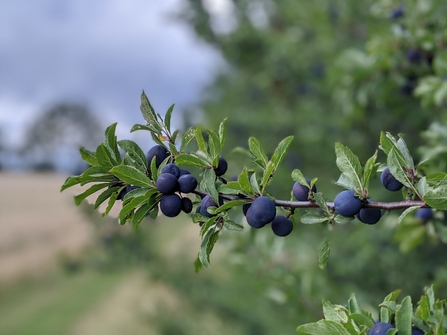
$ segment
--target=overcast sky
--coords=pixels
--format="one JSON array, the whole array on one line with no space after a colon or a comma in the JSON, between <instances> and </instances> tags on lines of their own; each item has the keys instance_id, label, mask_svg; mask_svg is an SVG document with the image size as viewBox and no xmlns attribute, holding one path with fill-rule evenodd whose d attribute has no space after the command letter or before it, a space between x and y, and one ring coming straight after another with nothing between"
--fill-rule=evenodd
<instances>
[{"instance_id":1,"label":"overcast sky","mask_svg":"<svg viewBox=\"0 0 447 335\"><path fill-rule=\"evenodd\" d=\"M211 79L221 63L218 53L198 40L187 26L173 19L170 13L179 10L181 0L33 0L1 0L0 5L0 126L4 133L4 141L9 145L19 143L24 131L39 113L55 103L63 101L73 101L85 103L96 113L102 117L105 125L119 121L119 136L131 137L128 132L133 124L143 122L139 109L141 90L145 90L157 112L163 115L171 103L176 103L176 110L180 110L198 100L202 89Z\"/></svg>"}]
</instances>

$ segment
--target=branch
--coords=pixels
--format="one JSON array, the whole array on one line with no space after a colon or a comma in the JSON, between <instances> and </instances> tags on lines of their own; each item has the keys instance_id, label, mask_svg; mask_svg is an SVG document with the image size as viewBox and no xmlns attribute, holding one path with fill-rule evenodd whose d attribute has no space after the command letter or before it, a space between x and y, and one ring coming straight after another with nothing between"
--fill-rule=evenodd
<instances>
[{"instance_id":1,"label":"branch","mask_svg":"<svg viewBox=\"0 0 447 335\"><path fill-rule=\"evenodd\" d=\"M415 206L425 207L429 207L422 201L404 200L406 201L390 202L377 202L369 201L363 204L363 208L376 208L385 210L389 210L406 209ZM273 200L276 206L292 208L320 208L316 202L308 201L295 201L277 200ZM248 197L242 196L235 196L220 194L221 198L225 200L246 200L248 204L254 200ZM202 197L206 196L208 193L200 190L196 190L192 192ZM333 202L326 202L327 206L331 209L335 207Z\"/></svg>"}]
</instances>

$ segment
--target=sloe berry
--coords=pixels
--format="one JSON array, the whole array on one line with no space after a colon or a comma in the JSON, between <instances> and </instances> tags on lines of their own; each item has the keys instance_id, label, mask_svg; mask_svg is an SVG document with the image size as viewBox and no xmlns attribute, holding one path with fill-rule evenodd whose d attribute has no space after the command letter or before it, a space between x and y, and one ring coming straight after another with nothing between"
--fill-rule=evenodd
<instances>
[{"instance_id":1,"label":"sloe berry","mask_svg":"<svg viewBox=\"0 0 447 335\"><path fill-rule=\"evenodd\" d=\"M370 329L369 334L370 335L386 335L387 331L390 329L395 328L394 326L388 323L380 322L378 323L377 323Z\"/></svg>"},{"instance_id":2,"label":"sloe berry","mask_svg":"<svg viewBox=\"0 0 447 335\"><path fill-rule=\"evenodd\" d=\"M163 167L162 172L163 173L169 173L173 175L177 178L181 177L180 176L180 170L177 165L173 164L174 163L170 163Z\"/></svg>"},{"instance_id":3,"label":"sloe berry","mask_svg":"<svg viewBox=\"0 0 447 335\"><path fill-rule=\"evenodd\" d=\"M264 226L268 223L272 222L276 215L276 207L274 203L269 197L262 196L255 199L247 211L246 216L247 221L249 225L255 228L260 228Z\"/></svg>"},{"instance_id":4,"label":"sloe berry","mask_svg":"<svg viewBox=\"0 0 447 335\"><path fill-rule=\"evenodd\" d=\"M299 183L300 182L295 182L295 183L293 187L292 192L297 201L308 201L309 199L309 187L306 186ZM313 184L312 191L313 193L317 192L316 186L314 185ZM310 179L307 179L307 181L310 185Z\"/></svg>"},{"instance_id":5,"label":"sloe berry","mask_svg":"<svg viewBox=\"0 0 447 335\"><path fill-rule=\"evenodd\" d=\"M207 212L208 208L214 206L214 207L218 207L217 205L211 197L210 195L206 195L202 200L201 203L199 213L204 216L208 217L212 217L214 215Z\"/></svg>"},{"instance_id":6,"label":"sloe berry","mask_svg":"<svg viewBox=\"0 0 447 335\"><path fill-rule=\"evenodd\" d=\"M288 235L292 232L293 228L293 224L291 220L284 216L280 215L277 215L273 220L271 224L271 227L275 235L283 237Z\"/></svg>"},{"instance_id":7,"label":"sloe berry","mask_svg":"<svg viewBox=\"0 0 447 335\"><path fill-rule=\"evenodd\" d=\"M193 204L191 200L190 199L185 197L186 198L182 198L182 209L185 213L189 213L191 212L193 208Z\"/></svg>"},{"instance_id":8,"label":"sloe berry","mask_svg":"<svg viewBox=\"0 0 447 335\"><path fill-rule=\"evenodd\" d=\"M366 224L370 224L371 225L377 223L380 219L382 215L382 213L380 209L376 208L361 208L357 215L357 219L362 222Z\"/></svg>"},{"instance_id":9,"label":"sloe berry","mask_svg":"<svg viewBox=\"0 0 447 335\"><path fill-rule=\"evenodd\" d=\"M186 174L179 177L178 180L179 188L180 192L185 193L189 193L195 190L197 186L198 183L196 178L191 174Z\"/></svg>"},{"instance_id":10,"label":"sloe berry","mask_svg":"<svg viewBox=\"0 0 447 335\"><path fill-rule=\"evenodd\" d=\"M176 191L177 191L179 186L178 183L177 178L173 175L169 173L164 173L160 174L157 180L156 185L157 189L163 194L172 194Z\"/></svg>"},{"instance_id":11,"label":"sloe berry","mask_svg":"<svg viewBox=\"0 0 447 335\"><path fill-rule=\"evenodd\" d=\"M181 198L176 194L172 194L168 195L164 195L161 199L160 204L160 209L163 214L168 217L174 217L178 215L181 211L183 207L183 203Z\"/></svg>"},{"instance_id":12,"label":"sloe berry","mask_svg":"<svg viewBox=\"0 0 447 335\"><path fill-rule=\"evenodd\" d=\"M165 147L161 145L156 145L149 150L146 156L149 164L150 165L153 158L154 157L156 157L156 167L158 168L163 161L169 156L169 153Z\"/></svg>"},{"instance_id":13,"label":"sloe berry","mask_svg":"<svg viewBox=\"0 0 447 335\"><path fill-rule=\"evenodd\" d=\"M354 192L350 190L344 190L337 195L334 200L334 207L336 212L341 215L347 217L351 217L356 215L360 210L362 206L362 203L360 199L356 197Z\"/></svg>"},{"instance_id":14,"label":"sloe berry","mask_svg":"<svg viewBox=\"0 0 447 335\"><path fill-rule=\"evenodd\" d=\"M381 182L382 184L387 190L392 191L398 191L403 188L403 184L396 179L391 173L389 167L388 167L383 170L383 171L381 175Z\"/></svg>"},{"instance_id":15,"label":"sloe berry","mask_svg":"<svg viewBox=\"0 0 447 335\"><path fill-rule=\"evenodd\" d=\"M216 176L220 176L224 175L227 170L228 166L228 164L226 160L221 156L220 158L219 156L219 161L217 166L215 169Z\"/></svg>"},{"instance_id":16,"label":"sloe berry","mask_svg":"<svg viewBox=\"0 0 447 335\"><path fill-rule=\"evenodd\" d=\"M418 208L420 209L416 210L415 215L414 213L415 218L423 220L430 220L433 216L433 212L431 208L427 208L425 207L423 208Z\"/></svg>"}]
</instances>

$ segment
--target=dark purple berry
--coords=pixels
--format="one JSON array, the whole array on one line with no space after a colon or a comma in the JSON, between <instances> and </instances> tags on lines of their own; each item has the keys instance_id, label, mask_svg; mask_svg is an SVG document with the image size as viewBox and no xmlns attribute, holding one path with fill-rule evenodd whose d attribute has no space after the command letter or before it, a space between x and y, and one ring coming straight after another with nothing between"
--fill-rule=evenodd
<instances>
[{"instance_id":1,"label":"dark purple berry","mask_svg":"<svg viewBox=\"0 0 447 335\"><path fill-rule=\"evenodd\" d=\"M420 209L416 210L415 215L414 213L415 218L422 220L430 220L433 216L433 211L431 208L427 208L425 207L423 208L418 208Z\"/></svg>"},{"instance_id":2,"label":"dark purple berry","mask_svg":"<svg viewBox=\"0 0 447 335\"><path fill-rule=\"evenodd\" d=\"M187 174L191 174L188 170L180 168L179 171L180 169L180 176L186 175Z\"/></svg>"},{"instance_id":3,"label":"dark purple berry","mask_svg":"<svg viewBox=\"0 0 447 335\"><path fill-rule=\"evenodd\" d=\"M363 208L358 212L357 217L357 219L363 223L371 225L377 223L380 219L382 215L382 213L380 209L374 208Z\"/></svg>"},{"instance_id":4,"label":"dark purple berry","mask_svg":"<svg viewBox=\"0 0 447 335\"><path fill-rule=\"evenodd\" d=\"M284 216L280 215L277 215L273 220L271 224L271 227L275 235L283 237L288 235L292 232L293 228L293 224L291 220Z\"/></svg>"},{"instance_id":5,"label":"dark purple berry","mask_svg":"<svg viewBox=\"0 0 447 335\"><path fill-rule=\"evenodd\" d=\"M220 176L224 175L227 170L228 166L228 164L226 160L221 156L220 158L219 156L219 161L217 166L215 169L216 176Z\"/></svg>"},{"instance_id":6,"label":"dark purple berry","mask_svg":"<svg viewBox=\"0 0 447 335\"><path fill-rule=\"evenodd\" d=\"M165 147L161 145L156 145L149 150L146 156L149 164L150 165L153 158L156 157L156 167L158 168L163 161L168 157L169 157L169 153Z\"/></svg>"},{"instance_id":7,"label":"dark purple berry","mask_svg":"<svg viewBox=\"0 0 447 335\"><path fill-rule=\"evenodd\" d=\"M347 217L351 217L356 215L360 210L362 206L362 203L360 199L356 197L354 192L350 190L346 190L339 193L334 200L334 207L336 212L341 215Z\"/></svg>"},{"instance_id":8,"label":"dark purple berry","mask_svg":"<svg viewBox=\"0 0 447 335\"><path fill-rule=\"evenodd\" d=\"M182 175L178 180L179 188L180 192L185 193L189 193L195 190L197 186L198 183L196 178L191 174L185 174L187 175Z\"/></svg>"},{"instance_id":9,"label":"dark purple berry","mask_svg":"<svg viewBox=\"0 0 447 335\"><path fill-rule=\"evenodd\" d=\"M371 335L386 335L387 331L390 329L395 328L394 326L388 323L378 322L380 323L376 323L370 330L368 334Z\"/></svg>"},{"instance_id":10,"label":"dark purple berry","mask_svg":"<svg viewBox=\"0 0 447 335\"><path fill-rule=\"evenodd\" d=\"M183 207L183 203L181 198L176 194L172 194L170 195L165 195L161 198L160 205L160 209L162 213L166 216L170 217L174 217L178 215L181 211Z\"/></svg>"},{"instance_id":11,"label":"dark purple berry","mask_svg":"<svg viewBox=\"0 0 447 335\"><path fill-rule=\"evenodd\" d=\"M303 185L296 181L293 187L292 192L297 201L308 201L309 199L309 187ZM317 192L316 186L314 185L313 184L312 191L313 193ZM307 181L310 185L310 181L308 178Z\"/></svg>"},{"instance_id":12,"label":"dark purple berry","mask_svg":"<svg viewBox=\"0 0 447 335\"><path fill-rule=\"evenodd\" d=\"M404 16L404 11L405 13L404 7L401 5L391 11L390 15L391 19L396 19L400 18Z\"/></svg>"},{"instance_id":13,"label":"dark purple berry","mask_svg":"<svg viewBox=\"0 0 447 335\"><path fill-rule=\"evenodd\" d=\"M157 180L156 185L157 189L163 194L172 194L176 191L178 190L178 183L177 178L173 175L169 173L163 173L161 174L160 174Z\"/></svg>"},{"instance_id":14,"label":"dark purple berry","mask_svg":"<svg viewBox=\"0 0 447 335\"><path fill-rule=\"evenodd\" d=\"M162 172L163 173L169 173L173 175L177 178L181 177L180 176L180 170L177 165L173 164L174 163L170 163L163 167Z\"/></svg>"},{"instance_id":15,"label":"dark purple berry","mask_svg":"<svg viewBox=\"0 0 447 335\"><path fill-rule=\"evenodd\" d=\"M276 215L276 207L274 203L269 197L262 196L255 199L247 211L246 216L247 221L249 225L255 228L260 228L264 226L268 223L272 222Z\"/></svg>"},{"instance_id":16,"label":"dark purple berry","mask_svg":"<svg viewBox=\"0 0 447 335\"><path fill-rule=\"evenodd\" d=\"M381 182L382 184L387 190L392 191L398 191L403 188L403 184L396 179L391 173L389 167L388 167L383 170L383 171L381 175Z\"/></svg>"},{"instance_id":17,"label":"dark purple berry","mask_svg":"<svg viewBox=\"0 0 447 335\"><path fill-rule=\"evenodd\" d=\"M206 195L202 200L201 202L200 209L199 213L204 216L209 217L215 216L214 215L209 213L208 210L208 208L214 206L214 207L218 207L218 206L211 197L210 195Z\"/></svg>"},{"instance_id":18,"label":"dark purple berry","mask_svg":"<svg viewBox=\"0 0 447 335\"><path fill-rule=\"evenodd\" d=\"M251 206L251 203L246 203L248 204L244 204L242 207L243 213L245 217L246 215L248 210Z\"/></svg>"},{"instance_id":19,"label":"dark purple berry","mask_svg":"<svg viewBox=\"0 0 447 335\"><path fill-rule=\"evenodd\" d=\"M185 197L186 198L182 198L182 209L185 213L189 213L191 212L193 208L193 204L191 200L190 199Z\"/></svg>"}]
</instances>

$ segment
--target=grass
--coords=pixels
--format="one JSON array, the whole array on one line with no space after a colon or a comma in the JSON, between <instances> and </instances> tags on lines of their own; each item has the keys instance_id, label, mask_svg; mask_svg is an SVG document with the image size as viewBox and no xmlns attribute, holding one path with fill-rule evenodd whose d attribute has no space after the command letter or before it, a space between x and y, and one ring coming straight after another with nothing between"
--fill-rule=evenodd
<instances>
[{"instance_id":1,"label":"grass","mask_svg":"<svg viewBox=\"0 0 447 335\"><path fill-rule=\"evenodd\" d=\"M6 292L0 292L0 309L1 321L0 334L13 334L22 335L31 334L35 335L44 334L65 334L80 317L100 299L114 288L123 277L123 273L115 273L86 272L69 276L61 274L44 280L40 280L36 282L24 283Z\"/></svg>"}]
</instances>

